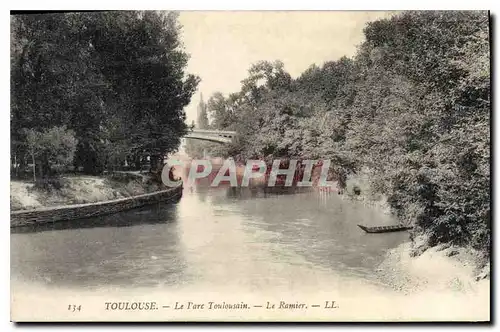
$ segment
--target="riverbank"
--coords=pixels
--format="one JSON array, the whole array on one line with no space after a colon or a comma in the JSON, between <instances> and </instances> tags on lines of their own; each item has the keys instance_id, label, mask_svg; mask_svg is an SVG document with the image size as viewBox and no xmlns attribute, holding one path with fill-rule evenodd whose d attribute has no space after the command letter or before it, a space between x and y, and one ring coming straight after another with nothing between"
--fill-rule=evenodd
<instances>
[{"instance_id":1,"label":"riverbank","mask_svg":"<svg viewBox=\"0 0 500 332\"><path fill-rule=\"evenodd\" d=\"M155 181L151 178L144 175L127 173L129 174L123 174L104 176L70 176L51 179L35 184L31 182L21 181L10 181L10 197L11 211L27 210L64 205L80 204L101 202L145 194L167 189L163 184Z\"/></svg>"},{"instance_id":2,"label":"riverbank","mask_svg":"<svg viewBox=\"0 0 500 332\"><path fill-rule=\"evenodd\" d=\"M420 253L418 247L421 243L425 242L425 238L421 236L414 241L405 243L387 252L385 259L377 270L378 277L384 284L388 284L394 289L406 295L413 294L420 294L429 292L438 293L450 293L474 295L482 299L489 296L490 282L490 265L479 251L469 248L455 246L443 245L432 247Z\"/></svg>"},{"instance_id":3,"label":"riverbank","mask_svg":"<svg viewBox=\"0 0 500 332\"><path fill-rule=\"evenodd\" d=\"M131 225L140 219L146 221L131 227L94 227L71 229L61 232L16 233L12 235L12 308L15 319L42 319L47 316L68 319L67 307L60 308L60 303L70 303L77 292L82 309L77 319L93 320L106 314L107 319L160 320L168 314L169 320L232 319L261 320L265 319L347 321L488 320L488 301L474 300L472 295L453 292L414 292L408 296L374 280L375 271L387 248L394 248L407 239L409 234L399 233L372 235L364 233L352 223L353 219L382 221L384 217L364 207L341 201L337 195L302 194L258 196L240 199L202 184L195 191L186 190L182 200L172 209L161 209L160 220L156 207L121 215L122 223ZM235 303L243 302L264 307L240 311L196 311L174 310L175 302L199 303L218 302ZM105 302L143 301L142 299L171 307L149 312L123 312L104 310ZM279 305L280 301L310 303L308 310L265 310L268 301ZM325 301L337 301L339 308L332 311L324 308ZM321 304L321 308L314 308L311 304Z\"/></svg>"},{"instance_id":4,"label":"riverbank","mask_svg":"<svg viewBox=\"0 0 500 332\"><path fill-rule=\"evenodd\" d=\"M462 247L443 244L429 248L426 234L415 234L413 240L398 246L387 253L384 261L377 270L378 277L384 284L388 284L394 289L405 294L430 291L452 291L466 293L489 292L490 265L483 253L468 247ZM370 169L364 168L358 174L348 176L342 198L356 201L384 214L391 214L391 209L386 197L373 190L370 180Z\"/></svg>"}]
</instances>

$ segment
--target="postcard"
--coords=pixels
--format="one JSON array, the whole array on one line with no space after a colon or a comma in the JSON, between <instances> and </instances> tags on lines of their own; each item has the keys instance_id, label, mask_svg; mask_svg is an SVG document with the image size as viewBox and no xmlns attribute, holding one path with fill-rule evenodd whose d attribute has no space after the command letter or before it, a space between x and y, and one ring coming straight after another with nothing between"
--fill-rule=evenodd
<instances>
[{"instance_id":1,"label":"postcard","mask_svg":"<svg viewBox=\"0 0 500 332\"><path fill-rule=\"evenodd\" d=\"M490 204L490 13L486 11L76 11L68 12L11 12L11 149L10 164L11 320L15 322L186 322L490 322L491 209Z\"/></svg>"}]
</instances>

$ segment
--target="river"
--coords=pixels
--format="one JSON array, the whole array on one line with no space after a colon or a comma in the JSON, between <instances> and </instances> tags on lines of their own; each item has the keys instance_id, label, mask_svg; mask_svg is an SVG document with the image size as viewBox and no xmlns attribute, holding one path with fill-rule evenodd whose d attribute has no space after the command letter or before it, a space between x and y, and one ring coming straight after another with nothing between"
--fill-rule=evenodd
<instances>
[{"instance_id":1,"label":"river","mask_svg":"<svg viewBox=\"0 0 500 332\"><path fill-rule=\"evenodd\" d=\"M17 230L11 235L11 261L12 279L18 282L61 288L66 287L86 289L109 287L154 287L175 288L199 285L213 287L232 284L253 289L284 287L288 288L299 285L315 284L317 274L360 278L367 282L378 283L375 271L387 251L408 239L408 233L366 234L355 224L384 225L396 223L391 217L357 202L343 200L338 194L321 192L311 189L299 192L295 189L231 188L213 188L202 182L192 187L185 187L182 199L176 203L157 205L104 217L74 222L59 223L51 226Z\"/></svg>"},{"instance_id":2,"label":"river","mask_svg":"<svg viewBox=\"0 0 500 332\"><path fill-rule=\"evenodd\" d=\"M67 320L91 321L110 320L144 320L148 321L185 320L345 320L472 319L485 316L487 294L478 300L465 297L459 301L456 293L424 293L408 297L393 290L377 271L388 250L408 241L408 233L367 234L357 227L358 223L370 225L388 225L396 222L392 217L355 201L345 200L335 193L327 193L311 189L280 189L212 187L202 181L193 186L186 186L179 202L146 207L100 218L59 223L34 229L13 229L11 236L11 295L13 319L22 321ZM173 310L178 305L195 302L208 304L211 300L218 303L247 303L249 310ZM154 301L158 311L106 311L106 303L112 301ZM274 302L278 307L282 301L304 304L305 309L290 310L266 309ZM325 302L334 300L341 305L336 309L325 309ZM81 306L81 312L67 312L72 305ZM476 312L466 303L476 303Z\"/></svg>"}]
</instances>

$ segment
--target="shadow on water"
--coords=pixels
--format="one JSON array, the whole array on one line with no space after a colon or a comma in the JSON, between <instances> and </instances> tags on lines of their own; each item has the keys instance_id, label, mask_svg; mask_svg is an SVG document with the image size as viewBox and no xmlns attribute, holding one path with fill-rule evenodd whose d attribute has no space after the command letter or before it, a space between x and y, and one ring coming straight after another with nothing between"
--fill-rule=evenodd
<instances>
[{"instance_id":1,"label":"shadow on water","mask_svg":"<svg viewBox=\"0 0 500 332\"><path fill-rule=\"evenodd\" d=\"M176 217L176 206L174 202L160 203L146 206L134 209L103 216L56 222L47 224L34 225L11 228L11 234L29 233L72 229L106 227L125 227L143 224L156 224L169 223L175 221Z\"/></svg>"},{"instance_id":2,"label":"shadow on water","mask_svg":"<svg viewBox=\"0 0 500 332\"><path fill-rule=\"evenodd\" d=\"M243 187L239 185L237 186L231 186L230 181L221 181L217 186L212 186L212 181L207 178L196 179L196 183L192 184L187 183L186 190L192 193L195 192L201 202L205 203L208 197L215 198L214 203L222 202L220 203L227 203L236 200L240 200L260 198L266 198L279 195L294 195L302 193L307 193L315 190L311 187L302 187L278 185L271 187L261 183L254 183L250 182L250 185Z\"/></svg>"},{"instance_id":3,"label":"shadow on water","mask_svg":"<svg viewBox=\"0 0 500 332\"><path fill-rule=\"evenodd\" d=\"M313 188L299 187L275 187L259 186L239 187L221 186L216 188L198 188L199 196L206 196L211 194L213 204L223 204L236 201L253 200L253 199L270 198L279 196L294 195L313 192ZM216 195L213 194L217 191L222 191L224 194Z\"/></svg>"},{"instance_id":4,"label":"shadow on water","mask_svg":"<svg viewBox=\"0 0 500 332\"><path fill-rule=\"evenodd\" d=\"M311 188L303 187L283 187L275 186L277 187L257 186L251 186L249 187L231 187L227 189L226 196L228 198L249 199L263 197L261 198L266 198L270 196L281 195L293 195L301 193L311 192L313 190Z\"/></svg>"}]
</instances>

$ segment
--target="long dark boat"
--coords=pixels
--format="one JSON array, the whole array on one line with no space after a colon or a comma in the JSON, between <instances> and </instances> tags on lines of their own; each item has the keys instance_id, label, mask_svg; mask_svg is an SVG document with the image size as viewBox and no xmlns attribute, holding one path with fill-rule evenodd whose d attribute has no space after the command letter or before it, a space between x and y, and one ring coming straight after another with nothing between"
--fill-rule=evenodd
<instances>
[{"instance_id":1,"label":"long dark boat","mask_svg":"<svg viewBox=\"0 0 500 332\"><path fill-rule=\"evenodd\" d=\"M356 225L359 227L363 230L368 233L380 233L393 232L409 230L413 228L413 226L409 226L401 224L397 225L383 226L376 226L372 227L360 225Z\"/></svg>"}]
</instances>

